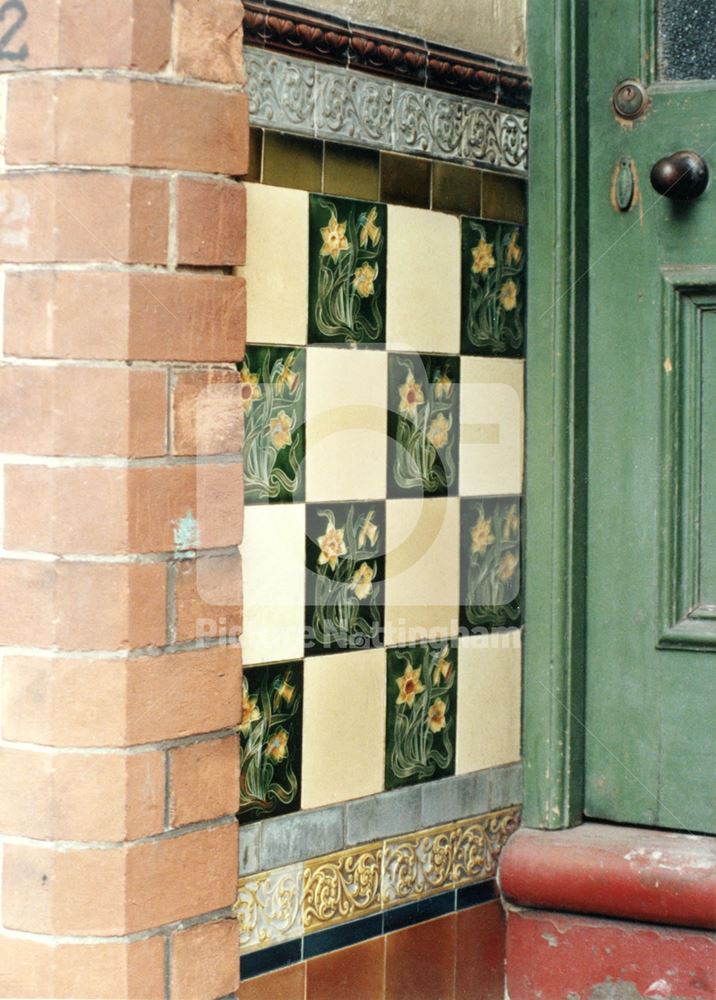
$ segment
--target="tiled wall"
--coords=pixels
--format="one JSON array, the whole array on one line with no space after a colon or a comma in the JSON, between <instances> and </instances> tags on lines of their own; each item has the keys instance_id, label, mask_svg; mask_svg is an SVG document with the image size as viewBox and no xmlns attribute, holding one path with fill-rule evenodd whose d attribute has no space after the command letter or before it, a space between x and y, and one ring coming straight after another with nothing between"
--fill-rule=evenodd
<instances>
[{"instance_id":1,"label":"tiled wall","mask_svg":"<svg viewBox=\"0 0 716 1000\"><path fill-rule=\"evenodd\" d=\"M421 845L452 843L461 830L493 820L501 808L519 803L519 772L507 767L520 758L521 623L520 556L523 431L524 304L527 254L523 181L494 173L255 130L248 200L248 346L240 374L244 415L245 533L244 713L241 734L242 891L239 900L245 979L309 958L308 979L326 923L306 924L306 895L312 865L360 871L359 859L374 849L377 872L407 834ZM462 882L438 880L440 902L412 914L401 927L451 912L450 935L472 898L458 893L495 875L486 851ZM371 936L407 933L384 918L388 891L384 868L371 916L347 906L332 921L355 929L325 951ZM280 913L270 933L255 929L291 888L298 903L292 920ZM306 983L304 965L290 974ZM392 830L381 817L401 817ZM350 994L369 1000L383 993Z\"/></svg>"}]
</instances>

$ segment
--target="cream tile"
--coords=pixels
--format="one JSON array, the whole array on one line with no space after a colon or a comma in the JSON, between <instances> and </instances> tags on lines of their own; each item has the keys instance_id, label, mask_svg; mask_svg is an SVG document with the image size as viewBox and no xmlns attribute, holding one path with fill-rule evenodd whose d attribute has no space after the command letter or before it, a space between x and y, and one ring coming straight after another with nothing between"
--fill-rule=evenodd
<instances>
[{"instance_id":1,"label":"cream tile","mask_svg":"<svg viewBox=\"0 0 716 1000\"><path fill-rule=\"evenodd\" d=\"M299 863L266 872L240 880L237 901L235 907L238 919L240 935L240 947L243 954L301 937L303 930L302 898L303 894L303 864Z\"/></svg>"},{"instance_id":2,"label":"cream tile","mask_svg":"<svg viewBox=\"0 0 716 1000\"><path fill-rule=\"evenodd\" d=\"M306 444L306 499L311 502L383 498L386 494L387 470L387 353L380 351L314 346L307 349Z\"/></svg>"},{"instance_id":3,"label":"cream tile","mask_svg":"<svg viewBox=\"0 0 716 1000\"><path fill-rule=\"evenodd\" d=\"M387 525L385 640L387 645L440 638L458 634L459 596L459 498L431 498L427 499L388 500L386 517Z\"/></svg>"},{"instance_id":4,"label":"cream tile","mask_svg":"<svg viewBox=\"0 0 716 1000\"><path fill-rule=\"evenodd\" d=\"M464 638L459 641L458 701L456 773L460 774L515 761L520 758L521 734L521 639L519 629L508 632Z\"/></svg>"},{"instance_id":5,"label":"cream tile","mask_svg":"<svg viewBox=\"0 0 716 1000\"><path fill-rule=\"evenodd\" d=\"M248 343L301 345L307 342L308 311L308 192L256 184L247 184L247 264L240 272L247 280Z\"/></svg>"},{"instance_id":6,"label":"cream tile","mask_svg":"<svg viewBox=\"0 0 716 1000\"><path fill-rule=\"evenodd\" d=\"M241 547L243 568L244 596L244 628L242 638L243 657L246 664L253 664L300 658L303 654L305 577L305 506L301 504L247 506L245 510L244 539Z\"/></svg>"},{"instance_id":7,"label":"cream tile","mask_svg":"<svg viewBox=\"0 0 716 1000\"><path fill-rule=\"evenodd\" d=\"M460 491L463 496L472 495L485 496L507 494L521 495L523 478L524 395L524 364L522 360L484 358L463 356L461 360L461 404Z\"/></svg>"},{"instance_id":8,"label":"cream tile","mask_svg":"<svg viewBox=\"0 0 716 1000\"><path fill-rule=\"evenodd\" d=\"M458 354L460 350L460 223L457 217L420 209L388 206L387 307L387 345L390 350L410 350Z\"/></svg>"},{"instance_id":9,"label":"cream tile","mask_svg":"<svg viewBox=\"0 0 716 1000\"><path fill-rule=\"evenodd\" d=\"M302 778L302 809L312 808L377 793L383 789L384 765L386 661L384 649L378 649L307 658L304 665L304 696Z\"/></svg>"}]
</instances>

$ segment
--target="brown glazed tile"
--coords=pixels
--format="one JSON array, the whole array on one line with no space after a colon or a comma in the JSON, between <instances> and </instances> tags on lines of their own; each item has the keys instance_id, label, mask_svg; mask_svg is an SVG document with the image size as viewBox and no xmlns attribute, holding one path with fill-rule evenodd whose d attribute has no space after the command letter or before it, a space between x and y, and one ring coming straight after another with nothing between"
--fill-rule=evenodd
<instances>
[{"instance_id":1,"label":"brown glazed tile","mask_svg":"<svg viewBox=\"0 0 716 1000\"><path fill-rule=\"evenodd\" d=\"M380 192L380 156L377 151L338 144L326 143L324 162L324 193L374 201L378 200Z\"/></svg>"},{"instance_id":2,"label":"brown glazed tile","mask_svg":"<svg viewBox=\"0 0 716 1000\"><path fill-rule=\"evenodd\" d=\"M243 179L248 182L260 182L262 177L263 141L264 133L262 129L251 127L249 137L249 163L248 172Z\"/></svg>"},{"instance_id":3,"label":"brown glazed tile","mask_svg":"<svg viewBox=\"0 0 716 1000\"><path fill-rule=\"evenodd\" d=\"M482 185L482 172L474 168L438 162L434 162L433 167L432 196L432 210L475 216L479 216L481 209Z\"/></svg>"},{"instance_id":4,"label":"brown glazed tile","mask_svg":"<svg viewBox=\"0 0 716 1000\"><path fill-rule=\"evenodd\" d=\"M306 1000L382 1000L384 993L385 963L385 938L381 937L312 959L307 964L307 983Z\"/></svg>"},{"instance_id":5,"label":"brown glazed tile","mask_svg":"<svg viewBox=\"0 0 716 1000\"><path fill-rule=\"evenodd\" d=\"M504 993L505 927L504 914L500 901L496 901L457 912L457 939L460 943L457 950L455 1000L502 1000Z\"/></svg>"},{"instance_id":6,"label":"brown glazed tile","mask_svg":"<svg viewBox=\"0 0 716 1000\"><path fill-rule=\"evenodd\" d=\"M239 1000L271 1000L275 997L281 1000L305 1000L305 978L306 972L305 963L301 963L241 982L238 994Z\"/></svg>"},{"instance_id":7,"label":"brown glazed tile","mask_svg":"<svg viewBox=\"0 0 716 1000\"><path fill-rule=\"evenodd\" d=\"M524 223L526 219L526 183L520 179L492 173L486 171L483 175L482 214L483 218L509 222Z\"/></svg>"},{"instance_id":8,"label":"brown glazed tile","mask_svg":"<svg viewBox=\"0 0 716 1000\"><path fill-rule=\"evenodd\" d=\"M430 208L431 186L431 161L414 157L388 153L381 153L381 200L390 203L425 208Z\"/></svg>"},{"instance_id":9,"label":"brown glazed tile","mask_svg":"<svg viewBox=\"0 0 716 1000\"><path fill-rule=\"evenodd\" d=\"M386 981L385 1000L453 1000L455 984L456 914L419 924L389 935L386 939Z\"/></svg>"},{"instance_id":10,"label":"brown glazed tile","mask_svg":"<svg viewBox=\"0 0 716 1000\"><path fill-rule=\"evenodd\" d=\"M322 185L323 161L323 143L317 140L268 131L264 133L263 164L263 184L319 192Z\"/></svg>"}]
</instances>

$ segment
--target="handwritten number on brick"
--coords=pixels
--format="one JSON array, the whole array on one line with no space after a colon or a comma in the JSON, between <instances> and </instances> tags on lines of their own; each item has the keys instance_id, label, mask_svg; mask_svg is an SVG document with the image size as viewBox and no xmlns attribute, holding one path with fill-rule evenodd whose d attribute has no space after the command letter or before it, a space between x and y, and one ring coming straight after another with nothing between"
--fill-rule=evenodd
<instances>
[{"instance_id":1,"label":"handwritten number on brick","mask_svg":"<svg viewBox=\"0 0 716 1000\"><path fill-rule=\"evenodd\" d=\"M0 38L0 59L15 61L24 61L28 55L28 47L25 42L18 48L9 48L14 37L26 21L28 16L27 10L23 0L5 0L0 9L0 22L5 22L7 14L14 14L14 18Z\"/></svg>"}]
</instances>

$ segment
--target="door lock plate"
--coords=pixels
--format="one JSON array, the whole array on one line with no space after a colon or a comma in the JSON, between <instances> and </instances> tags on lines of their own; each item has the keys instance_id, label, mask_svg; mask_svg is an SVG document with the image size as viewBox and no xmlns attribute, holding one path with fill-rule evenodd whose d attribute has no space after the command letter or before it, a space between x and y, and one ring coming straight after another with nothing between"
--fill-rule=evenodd
<instances>
[{"instance_id":1,"label":"door lock plate","mask_svg":"<svg viewBox=\"0 0 716 1000\"><path fill-rule=\"evenodd\" d=\"M617 84L612 95L612 105L615 112L621 119L636 120L644 115L649 105L648 93L642 84L634 79L627 79Z\"/></svg>"}]
</instances>

